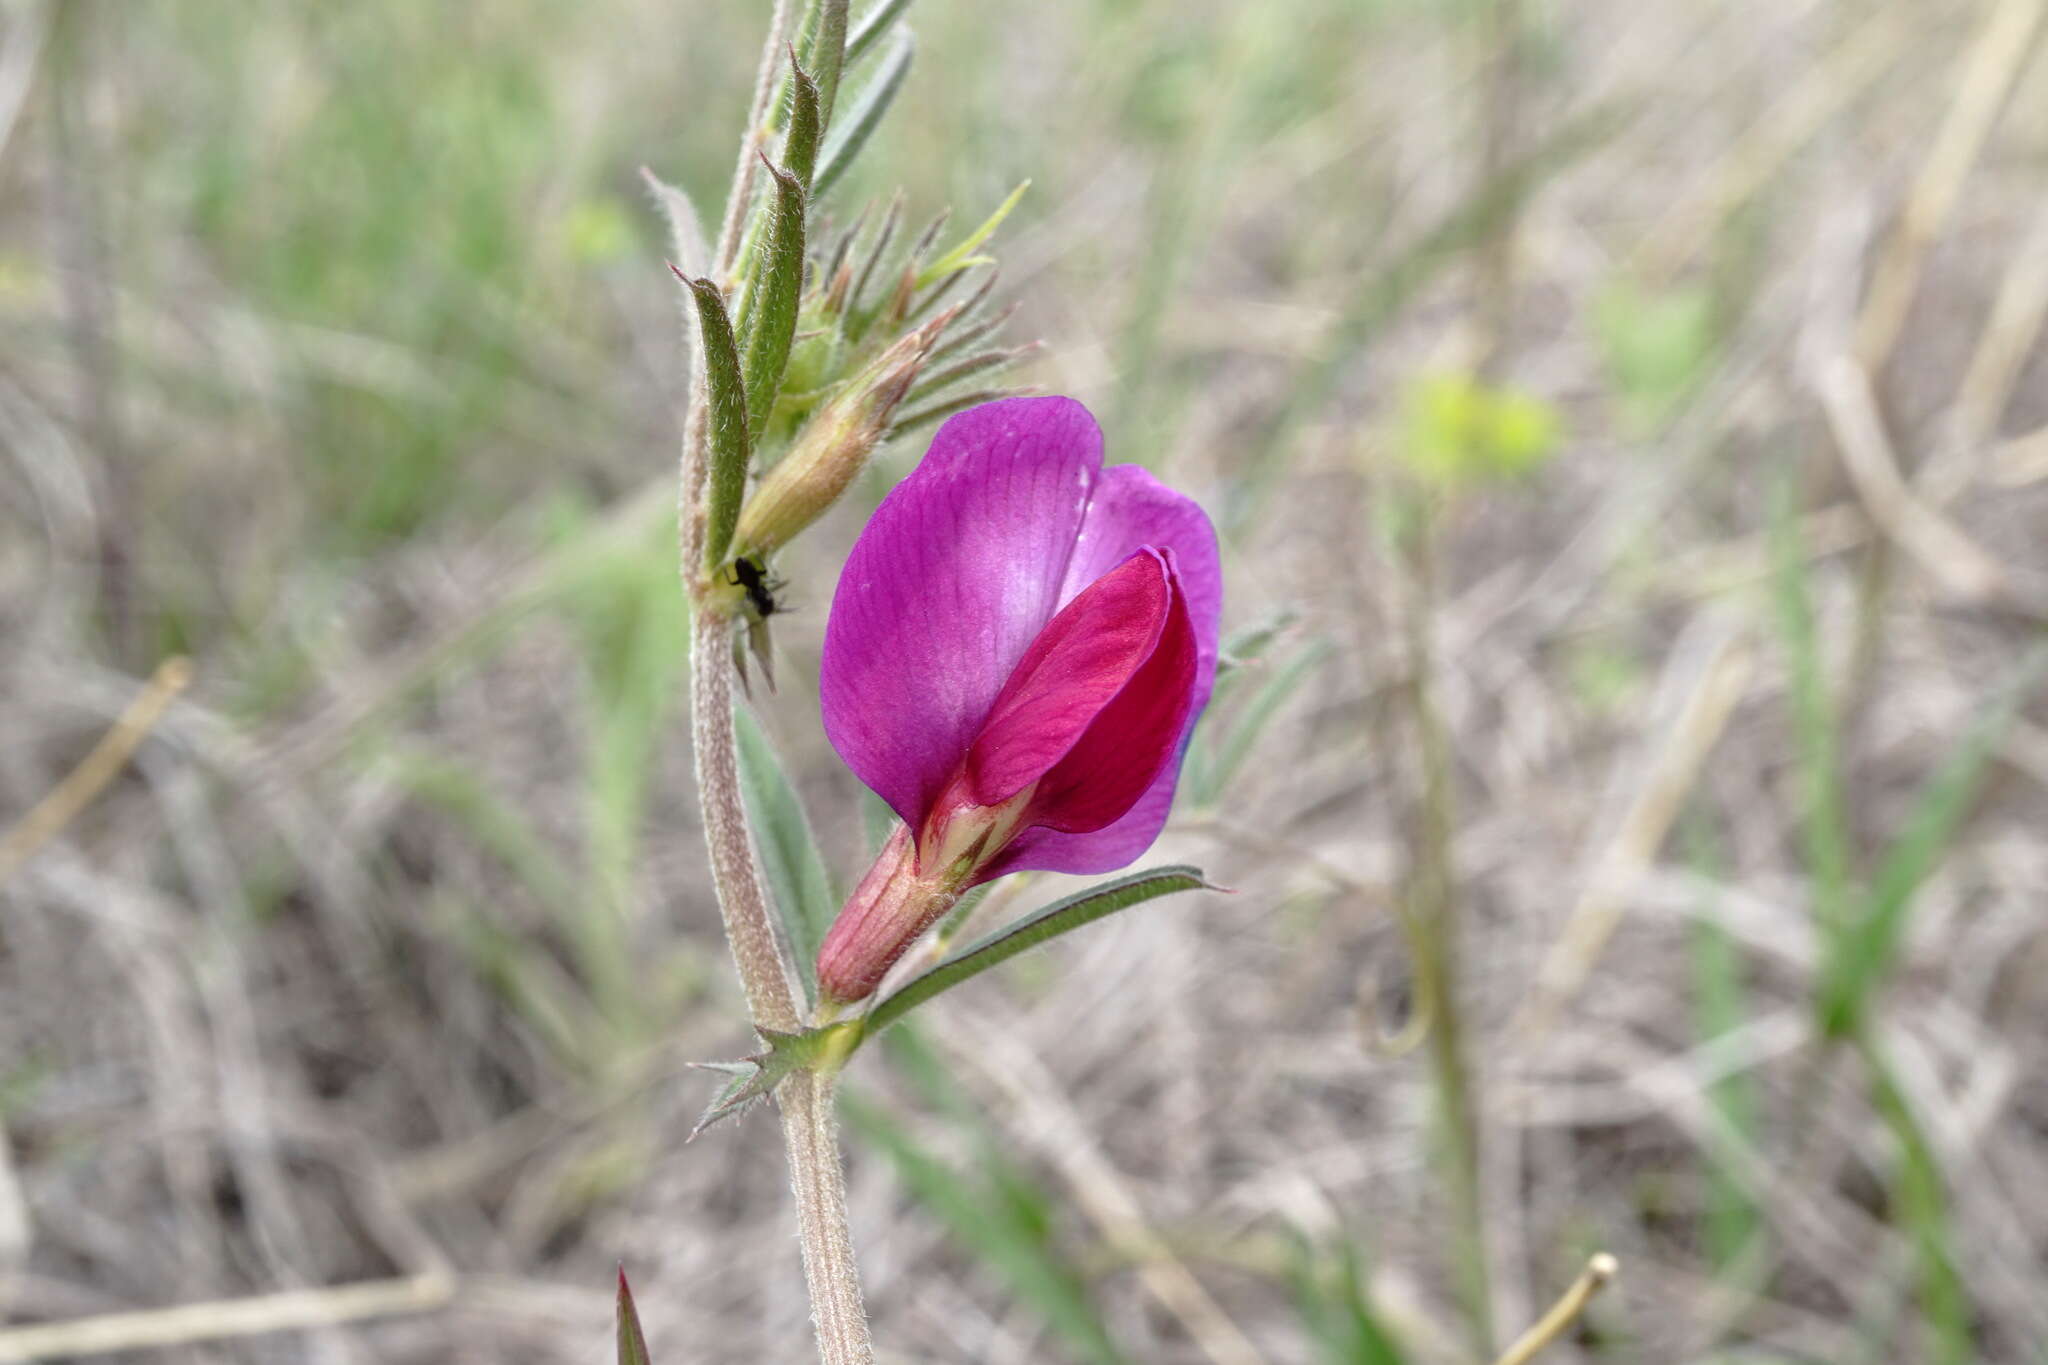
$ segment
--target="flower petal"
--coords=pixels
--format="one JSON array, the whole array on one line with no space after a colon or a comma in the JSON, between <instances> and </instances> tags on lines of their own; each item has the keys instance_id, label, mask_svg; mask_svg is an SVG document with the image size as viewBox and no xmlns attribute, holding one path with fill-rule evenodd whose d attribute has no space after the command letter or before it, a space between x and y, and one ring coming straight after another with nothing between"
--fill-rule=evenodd
<instances>
[{"instance_id":1,"label":"flower petal","mask_svg":"<svg viewBox=\"0 0 2048 1365\"><path fill-rule=\"evenodd\" d=\"M1102 470L1096 481L1085 518L1067 566L1060 599L1064 603L1143 546L1170 550L1199 643L1200 670L1199 699L1205 703L1213 679L1220 627L1222 578L1216 533L1206 513L1194 500L1164 485L1142 466L1127 463Z\"/></svg>"},{"instance_id":2,"label":"flower petal","mask_svg":"<svg viewBox=\"0 0 2048 1365\"><path fill-rule=\"evenodd\" d=\"M1220 629L1222 579L1216 537L1208 517L1194 501L1164 486L1140 466L1123 464L1102 471L1063 588L1068 596L1085 589L1091 573L1100 574L1141 545L1166 548L1197 642L1196 674L1180 744L1133 806L1110 825L1090 832L1065 832L1040 826L1020 833L985 873L984 878L1029 869L1088 875L1129 865L1155 841L1170 813L1188 733L1212 691Z\"/></svg>"},{"instance_id":3,"label":"flower petal","mask_svg":"<svg viewBox=\"0 0 2048 1365\"><path fill-rule=\"evenodd\" d=\"M1155 650L1174 603L1166 565L1158 554L1141 550L1097 580L1059 611L1034 640L1006 682L968 754L967 775L974 801L985 806L1000 805L1060 764L1106 708L1125 691ZM1100 823L1122 813L1121 807Z\"/></svg>"},{"instance_id":4,"label":"flower petal","mask_svg":"<svg viewBox=\"0 0 2048 1365\"><path fill-rule=\"evenodd\" d=\"M1181 739L1188 725L1197 671L1198 644L1186 602L1169 572L1167 581L1172 594L1154 648L1126 684L1097 714L1079 739L1041 779L1030 801L1026 818L1034 826L1070 834L1099 831L1123 817L1169 763L1178 765Z\"/></svg>"},{"instance_id":5,"label":"flower petal","mask_svg":"<svg viewBox=\"0 0 2048 1365\"><path fill-rule=\"evenodd\" d=\"M826 732L841 758L914 829L953 775L1018 661L1058 608L1069 559L1101 467L1101 433L1084 406L1068 398L1020 398L986 404L949 418L918 467L885 498L853 548L837 588L826 631L819 689Z\"/></svg>"}]
</instances>

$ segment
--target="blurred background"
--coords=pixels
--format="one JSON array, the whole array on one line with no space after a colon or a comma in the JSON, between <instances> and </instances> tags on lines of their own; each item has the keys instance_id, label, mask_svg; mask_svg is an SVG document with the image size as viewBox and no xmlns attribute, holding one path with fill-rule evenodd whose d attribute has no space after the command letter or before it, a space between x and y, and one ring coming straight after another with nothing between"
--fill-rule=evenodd
<instances>
[{"instance_id":1,"label":"blurred background","mask_svg":"<svg viewBox=\"0 0 2048 1365\"><path fill-rule=\"evenodd\" d=\"M1021 180L1033 182L996 241L1018 336L1048 343L1021 378L1090 403L1111 445L1203 499L1225 534L1233 667L1196 743L1175 821L1148 862L1193 861L1236 892L1148 904L945 997L854 1063L844 1107L853 1219L886 1361L1466 1363L1491 1359L1603 1249L1623 1268L1547 1361L2048 1361L2048 713L2040 648L2048 607L2048 89L2039 1L1044 0L1023 6L914 5L919 55L895 110L837 196L845 216L902 186L912 216L977 223ZM760 1114L681 1143L716 1079L684 1064L751 1050L703 862L688 756L672 498L683 354L662 226L637 174L644 162L715 210L741 127L766 5L728 0L505 0L492 6L4 0L0 35L0 1360L479 1362L609 1361L612 1269L631 1270L657 1361L802 1361L811 1351L780 1144ZM922 451L920 433L785 562L777 693L755 701L840 879L868 862L861 793L819 735L812 679L836 567L867 507Z\"/></svg>"}]
</instances>

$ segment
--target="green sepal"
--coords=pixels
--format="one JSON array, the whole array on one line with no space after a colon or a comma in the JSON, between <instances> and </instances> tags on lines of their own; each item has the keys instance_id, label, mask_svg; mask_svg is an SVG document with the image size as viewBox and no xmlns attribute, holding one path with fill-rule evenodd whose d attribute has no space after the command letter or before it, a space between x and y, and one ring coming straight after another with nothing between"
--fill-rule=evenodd
<instances>
[{"instance_id":1,"label":"green sepal","mask_svg":"<svg viewBox=\"0 0 2048 1365\"><path fill-rule=\"evenodd\" d=\"M814 195L823 195L845 173L893 101L908 72L916 46L906 26L900 30L875 75L863 85L849 107L848 119L837 121L826 141L822 160L814 182Z\"/></svg>"},{"instance_id":2,"label":"green sepal","mask_svg":"<svg viewBox=\"0 0 2048 1365\"><path fill-rule=\"evenodd\" d=\"M740 330L745 338L744 375L749 431L761 433L777 396L794 339L804 272L806 194L803 185L786 169L776 165L765 156L761 157L773 180L775 188L760 268L743 304Z\"/></svg>"},{"instance_id":3,"label":"green sepal","mask_svg":"<svg viewBox=\"0 0 2048 1365\"><path fill-rule=\"evenodd\" d=\"M651 1365L651 1359L624 1270L622 1265L618 1273L616 1307L617 1329L617 1365Z\"/></svg>"},{"instance_id":4,"label":"green sepal","mask_svg":"<svg viewBox=\"0 0 2048 1365\"><path fill-rule=\"evenodd\" d=\"M768 1050L754 1056L730 1062L692 1063L696 1068L725 1074L730 1080L708 1106L685 1140L692 1140L717 1122L742 1114L769 1095L791 1073L801 1070L836 1071L858 1045L863 1032L862 1021L856 1018L794 1033L783 1033L763 1028L756 1030Z\"/></svg>"},{"instance_id":5,"label":"green sepal","mask_svg":"<svg viewBox=\"0 0 2048 1365\"><path fill-rule=\"evenodd\" d=\"M690 277L674 265L670 266L694 297L699 325L700 351L710 403L709 431L710 467L706 504L705 566L712 569L724 562L744 498L751 444L746 388L732 325L721 292L710 280Z\"/></svg>"},{"instance_id":6,"label":"green sepal","mask_svg":"<svg viewBox=\"0 0 2048 1365\"><path fill-rule=\"evenodd\" d=\"M1207 883L1199 869L1187 866L1169 866L1142 871L1101 884L1052 904L977 941L934 968L917 977L876 1005L864 1018L864 1035L877 1034L929 999L1037 945L1123 909L1178 891L1216 888Z\"/></svg>"}]
</instances>

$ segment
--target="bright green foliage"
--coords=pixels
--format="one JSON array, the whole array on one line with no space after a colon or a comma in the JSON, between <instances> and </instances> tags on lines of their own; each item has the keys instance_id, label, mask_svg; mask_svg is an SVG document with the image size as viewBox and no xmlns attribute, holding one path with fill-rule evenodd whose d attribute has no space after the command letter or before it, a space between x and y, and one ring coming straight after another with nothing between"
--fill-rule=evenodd
<instances>
[{"instance_id":1,"label":"bright green foliage","mask_svg":"<svg viewBox=\"0 0 2048 1365\"><path fill-rule=\"evenodd\" d=\"M1556 452L1562 439L1562 418L1555 408L1538 397L1516 389L1489 386L1462 374L1435 374L1418 379L1406 394L1397 449L1409 471L1427 484L1453 490L1530 474Z\"/></svg>"},{"instance_id":2,"label":"bright green foliage","mask_svg":"<svg viewBox=\"0 0 2048 1365\"><path fill-rule=\"evenodd\" d=\"M1680 286L1654 294L1627 280L1617 280L1596 299L1592 315L1626 426L1643 435L1655 431L1692 390L1713 358L1717 335L1714 301L1706 289Z\"/></svg>"}]
</instances>

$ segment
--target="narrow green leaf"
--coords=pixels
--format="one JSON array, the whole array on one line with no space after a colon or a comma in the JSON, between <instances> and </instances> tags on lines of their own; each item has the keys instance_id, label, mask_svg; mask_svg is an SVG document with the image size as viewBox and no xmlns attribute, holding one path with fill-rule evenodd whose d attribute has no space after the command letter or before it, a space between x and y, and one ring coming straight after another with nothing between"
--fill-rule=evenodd
<instances>
[{"instance_id":1,"label":"narrow green leaf","mask_svg":"<svg viewBox=\"0 0 2048 1365\"><path fill-rule=\"evenodd\" d=\"M820 855L800 800L749 708L735 708L738 768L743 797L774 906L802 976L807 998L815 1001L815 956L836 909L830 876Z\"/></svg>"},{"instance_id":2,"label":"narrow green leaf","mask_svg":"<svg viewBox=\"0 0 2048 1365\"><path fill-rule=\"evenodd\" d=\"M1340 1235L1336 1245L1320 1251L1303 1240L1296 1249L1291 1274L1297 1308L1328 1365L1404 1365L1404 1357L1392 1333L1382 1321L1369 1296L1363 1256L1348 1235Z\"/></svg>"},{"instance_id":3,"label":"narrow green leaf","mask_svg":"<svg viewBox=\"0 0 2048 1365\"><path fill-rule=\"evenodd\" d=\"M1802 803L1801 818L1808 872L1814 884L1814 916L1824 936L1841 933L1845 920L1851 877L1851 856L1845 797L1839 770L1836 717L1823 670L1816 622L1807 591L1805 556L1799 542L1796 508L1789 473L1774 490L1769 525L1778 626L1788 657L1791 702Z\"/></svg>"},{"instance_id":4,"label":"narrow green leaf","mask_svg":"<svg viewBox=\"0 0 2048 1365\"><path fill-rule=\"evenodd\" d=\"M1037 1186L992 1143L984 1140L973 1167L988 1178L986 1183L935 1159L915 1137L879 1107L849 1093L841 1098L841 1113L863 1140L881 1150L911 1195L943 1223L953 1238L972 1256L1005 1280L1018 1301L1034 1309L1063 1340L1076 1358L1097 1365L1122 1365L1123 1360L1068 1258L1050 1243L1043 1210L1057 1207L1057 1199Z\"/></svg>"},{"instance_id":5,"label":"narrow green leaf","mask_svg":"<svg viewBox=\"0 0 2048 1365\"><path fill-rule=\"evenodd\" d=\"M1016 187L987 219L959 243L920 271L916 278L916 288L923 289L975 264L990 263L989 258L976 258L975 253L995 232L1016 206L1032 183L1026 179Z\"/></svg>"},{"instance_id":6,"label":"narrow green leaf","mask_svg":"<svg viewBox=\"0 0 2048 1365\"><path fill-rule=\"evenodd\" d=\"M1172 892L1209 888L1198 868L1171 866L1144 871L1098 885L1048 906L970 946L883 1000L867 1017L865 1033L876 1034L925 1001L1041 943L1123 909Z\"/></svg>"},{"instance_id":7,"label":"narrow green leaf","mask_svg":"<svg viewBox=\"0 0 2048 1365\"><path fill-rule=\"evenodd\" d=\"M679 268L675 273L689 289L697 305L700 348L710 402L710 467L705 552L707 569L723 564L744 498L751 443L746 387L733 330L721 292L709 279L687 277Z\"/></svg>"},{"instance_id":8,"label":"narrow green leaf","mask_svg":"<svg viewBox=\"0 0 2048 1365\"><path fill-rule=\"evenodd\" d=\"M744 369L749 429L757 435L763 430L780 388L794 338L803 279L805 242L805 190L794 175L763 157L775 187L761 263L742 310L741 329L746 341Z\"/></svg>"},{"instance_id":9,"label":"narrow green leaf","mask_svg":"<svg viewBox=\"0 0 2048 1365\"><path fill-rule=\"evenodd\" d=\"M814 0L805 28L805 46L801 54L804 63L815 79L820 113L819 128L829 127L834 108L847 48L848 0Z\"/></svg>"},{"instance_id":10,"label":"narrow green leaf","mask_svg":"<svg viewBox=\"0 0 2048 1365\"><path fill-rule=\"evenodd\" d=\"M859 61L890 28L908 7L910 0L880 0L861 17L847 41L844 63L848 69Z\"/></svg>"},{"instance_id":11,"label":"narrow green leaf","mask_svg":"<svg viewBox=\"0 0 2048 1365\"><path fill-rule=\"evenodd\" d=\"M1701 810L1690 811L1682 824L1687 858L1706 890L1701 893L1703 904L1692 931L1692 987L1695 1027L1700 1043L1708 1046L1738 1028L1751 1016L1740 951L1712 907L1728 874L1712 825ZM1766 1225L1745 1184L1719 1162L1709 1161L1701 1238L1716 1274L1734 1283L1746 1249ZM1761 1142L1759 1107L1752 1075L1736 1070L1711 1084L1706 1098L1731 1130L1753 1147Z\"/></svg>"},{"instance_id":12,"label":"narrow green leaf","mask_svg":"<svg viewBox=\"0 0 2048 1365\"><path fill-rule=\"evenodd\" d=\"M790 121L783 148L783 157L788 170L807 191L811 185L822 134L821 90L802 65L791 59L792 84Z\"/></svg>"},{"instance_id":13,"label":"narrow green leaf","mask_svg":"<svg viewBox=\"0 0 2048 1365\"><path fill-rule=\"evenodd\" d=\"M2048 644L2035 648L1917 798L1905 827L1880 864L1863 913L1832 940L1822 977L1821 1023L1828 1036L1842 1037L1857 1031L1865 1004L1890 971L1912 899L1937 866L1974 799L1988 759L2025 702L2035 693L2048 669Z\"/></svg>"},{"instance_id":14,"label":"narrow green leaf","mask_svg":"<svg viewBox=\"0 0 2048 1365\"><path fill-rule=\"evenodd\" d=\"M1873 1042L1866 1040L1863 1051L1871 1072L1874 1104L1900 1147L1890 1190L1892 1218L1909 1234L1914 1247L1920 1281L1920 1309L1931 1336L1932 1358L1940 1365L1968 1365L1976 1359L1972 1324L1976 1314L1967 1283L1956 1263L1944 1178L1936 1155L1886 1059Z\"/></svg>"},{"instance_id":15,"label":"narrow green leaf","mask_svg":"<svg viewBox=\"0 0 2048 1365\"><path fill-rule=\"evenodd\" d=\"M878 70L851 101L846 119L836 120L826 140L822 160L814 182L814 196L825 195L850 166L893 101L908 72L915 46L908 27L900 28Z\"/></svg>"},{"instance_id":16,"label":"narrow green leaf","mask_svg":"<svg viewBox=\"0 0 2048 1365\"><path fill-rule=\"evenodd\" d=\"M1197 805L1209 805L1225 792L1254 751L1257 741L1287 701L1311 676L1331 651L1327 641L1312 641L1266 682L1230 721L1227 728L1204 755L1204 760L1193 774L1190 794Z\"/></svg>"},{"instance_id":17,"label":"narrow green leaf","mask_svg":"<svg viewBox=\"0 0 2048 1365\"><path fill-rule=\"evenodd\" d=\"M651 1365L651 1359L625 1272L622 1265L618 1271L617 1288L617 1365Z\"/></svg>"}]
</instances>

